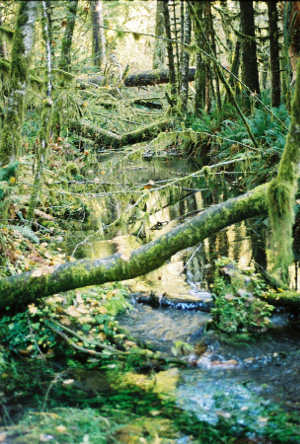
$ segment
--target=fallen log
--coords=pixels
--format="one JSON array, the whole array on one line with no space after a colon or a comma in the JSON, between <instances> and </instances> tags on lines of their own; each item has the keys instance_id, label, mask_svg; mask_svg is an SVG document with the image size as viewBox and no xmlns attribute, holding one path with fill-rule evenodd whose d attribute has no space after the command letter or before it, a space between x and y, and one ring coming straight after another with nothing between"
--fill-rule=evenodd
<instances>
[{"instance_id":1,"label":"fallen log","mask_svg":"<svg viewBox=\"0 0 300 444\"><path fill-rule=\"evenodd\" d=\"M166 293L162 295L158 295L152 292L150 293L138 293L137 295L133 295L135 301L139 303L149 305L155 308L163 307L168 308L173 308L178 310L195 311L199 311L210 312L214 306L214 302L210 294L207 292L204 293L205 299L200 299L195 297L185 298L176 297L168 296Z\"/></svg>"},{"instance_id":2,"label":"fallen log","mask_svg":"<svg viewBox=\"0 0 300 444\"><path fill-rule=\"evenodd\" d=\"M261 214L267 214L266 185L262 185L246 194L209 208L198 215L155 240L134 250L128 255L117 253L102 259L83 259L53 267L45 267L21 274L8 277L0 280L0 310L4 311L8 307L20 307L35 302L39 299L60 292L92 285L98 285L108 282L127 280L147 273L160 267L177 252L197 244L213 234L230 225ZM300 307L300 294L296 298Z\"/></svg>"},{"instance_id":3,"label":"fallen log","mask_svg":"<svg viewBox=\"0 0 300 444\"><path fill-rule=\"evenodd\" d=\"M122 135L120 135L104 129L85 120L78 120L72 119L69 124L69 128L76 133L87 138L92 139L95 143L99 145L119 147L129 144L133 144L139 142L149 140L153 138L158 134L168 129L171 124L171 120L165 120L154 123L150 125Z\"/></svg>"},{"instance_id":4,"label":"fallen log","mask_svg":"<svg viewBox=\"0 0 300 444\"><path fill-rule=\"evenodd\" d=\"M151 70L140 72L134 73L125 77L123 80L124 85L127 87L132 87L151 86L161 84L166 84L170 82L170 78L169 69L157 69L155 70ZM78 78L77 81L80 82L93 84L98 85L102 83L104 79L104 76L92 76L87 78ZM189 81L193 81L195 77L196 68L189 68Z\"/></svg>"}]
</instances>

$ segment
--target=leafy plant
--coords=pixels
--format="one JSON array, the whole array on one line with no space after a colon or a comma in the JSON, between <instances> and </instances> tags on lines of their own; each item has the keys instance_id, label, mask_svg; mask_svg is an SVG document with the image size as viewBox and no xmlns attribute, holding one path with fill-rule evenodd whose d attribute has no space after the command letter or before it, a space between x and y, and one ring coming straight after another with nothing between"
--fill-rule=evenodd
<instances>
[{"instance_id":1,"label":"leafy plant","mask_svg":"<svg viewBox=\"0 0 300 444\"><path fill-rule=\"evenodd\" d=\"M229 333L248 332L265 329L270 325L270 318L274 307L254 296L261 296L262 292L266 290L266 286L260 278L254 275L250 285L244 285L247 289L239 288L238 284L243 284L244 276L249 275L249 272L243 273L235 268L235 263L226 258L216 261L216 271L214 281L214 290L215 306L212 310L215 326L222 331ZM219 275L222 268L227 275L227 282L224 276ZM224 268L227 264L228 269Z\"/></svg>"}]
</instances>

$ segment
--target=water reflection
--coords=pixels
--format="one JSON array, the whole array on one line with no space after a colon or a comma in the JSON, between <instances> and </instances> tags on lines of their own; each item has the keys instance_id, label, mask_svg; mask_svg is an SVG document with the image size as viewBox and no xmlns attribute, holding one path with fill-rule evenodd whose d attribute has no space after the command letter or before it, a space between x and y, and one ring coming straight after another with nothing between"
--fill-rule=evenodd
<instances>
[{"instance_id":1,"label":"water reflection","mask_svg":"<svg viewBox=\"0 0 300 444\"><path fill-rule=\"evenodd\" d=\"M193 215L214 203L220 202L224 193L224 184L216 190L211 191L203 179L196 179L184 184L183 188L165 192L151 190L141 204L136 205L138 194L133 189L140 184L146 184L152 179L156 187L171 179L196 171L199 166L189 160L157 160L147 161L140 159L133 163L129 161L121 166L106 168L110 171L105 179L114 185L110 192L119 191L128 186L129 190L121 196L120 194L104 194L89 201L93 206L93 218L98 229L90 233L77 233L77 237L69 238L68 253L72 253L76 246L76 257L93 257L102 258L117 252L127 253L143 243L157 238ZM143 277L137 278L128 282L135 291L143 291L152 290L159 293L167 293L173 296L201 296L202 290L209 290L212 281L214 260L226 256L236 261L240 268L255 267L255 262L263 268L267 267L268 228L266 222L258 224L254 221L246 221L231 226L205 240L201 247L197 246L178 253L165 265ZM133 216L106 234L105 227L124 215L133 206ZM297 265L290 268L291 282L298 287L299 281ZM114 154L108 161L118 161L118 155ZM150 213L148 222L144 217L147 212ZM158 223L164 223L159 229L155 229ZM205 191L195 192L198 188Z\"/></svg>"}]
</instances>

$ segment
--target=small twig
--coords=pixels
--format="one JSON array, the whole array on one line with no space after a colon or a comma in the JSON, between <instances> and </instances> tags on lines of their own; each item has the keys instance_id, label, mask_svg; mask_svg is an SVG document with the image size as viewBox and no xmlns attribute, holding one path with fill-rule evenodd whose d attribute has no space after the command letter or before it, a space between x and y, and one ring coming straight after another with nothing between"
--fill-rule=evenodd
<instances>
[{"instance_id":1,"label":"small twig","mask_svg":"<svg viewBox=\"0 0 300 444\"><path fill-rule=\"evenodd\" d=\"M202 243L200 243L198 247L195 250L189 259L186 263L184 267L183 266L183 270L185 270L190 262L194 257L197 252L199 251L202 246Z\"/></svg>"},{"instance_id":2,"label":"small twig","mask_svg":"<svg viewBox=\"0 0 300 444\"><path fill-rule=\"evenodd\" d=\"M10 423L14 426L15 424L12 420L4 404L2 404L2 405L4 412L8 419Z\"/></svg>"},{"instance_id":3,"label":"small twig","mask_svg":"<svg viewBox=\"0 0 300 444\"><path fill-rule=\"evenodd\" d=\"M55 323L58 327L64 330L82 341L87 343L91 345L94 345L100 348L107 350L112 353L116 355L123 355L129 354L126 352L122 352L124 351L117 350L113 347L99 342L89 340L81 336L77 333L70 329L64 326L60 323L58 321L52 320L51 322ZM78 346L78 345L73 343L72 340L62 333L52 327L50 323L47 322L47 325L52 329L61 335L71 345L80 350L83 351L96 355L102 356L102 354L94 351L92 349L91 351L82 347Z\"/></svg>"},{"instance_id":4,"label":"small twig","mask_svg":"<svg viewBox=\"0 0 300 444\"><path fill-rule=\"evenodd\" d=\"M42 413L45 407L48 400L48 397L51 389L56 382L62 377L62 373L61 373L57 375L53 381L52 380L46 392L45 398L41 409L41 413Z\"/></svg>"}]
</instances>

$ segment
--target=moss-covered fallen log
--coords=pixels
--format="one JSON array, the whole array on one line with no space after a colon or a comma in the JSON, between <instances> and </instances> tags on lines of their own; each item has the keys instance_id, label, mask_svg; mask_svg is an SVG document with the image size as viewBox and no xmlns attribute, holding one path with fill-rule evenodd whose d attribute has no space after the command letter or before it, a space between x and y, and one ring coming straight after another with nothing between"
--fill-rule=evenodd
<instances>
[{"instance_id":1,"label":"moss-covered fallen log","mask_svg":"<svg viewBox=\"0 0 300 444\"><path fill-rule=\"evenodd\" d=\"M97 145L119 147L129 144L132 144L143 141L149 140L157 136L160 132L164 131L170 127L171 121L169 120L165 120L157 122L145 127L143 127L132 132L120 135L104 129L85 120L71 120L69 126L71 130L80 135L93 140Z\"/></svg>"},{"instance_id":2,"label":"moss-covered fallen log","mask_svg":"<svg viewBox=\"0 0 300 444\"><path fill-rule=\"evenodd\" d=\"M123 80L125 87L130 87L151 86L161 84L166 84L170 82L170 76L169 69L157 69L155 70L150 70L141 72L137 72L127 76ZM78 78L77 81L80 82L95 84L98 85L103 83L104 77L102 76L93 76L88 78ZM193 81L195 77L195 68L189 68L189 81Z\"/></svg>"},{"instance_id":3,"label":"moss-covered fallen log","mask_svg":"<svg viewBox=\"0 0 300 444\"><path fill-rule=\"evenodd\" d=\"M177 227L153 241L133 251L130 255L116 254L103 259L84 259L73 262L69 262L56 267L48 267L2 279L0 283L0 309L4 310L7 306L14 307L34 302L38 299L60 292L91 285L96 285L114 281L121 281L145 274L161 266L173 255L179 251L195 245L211 235L230 225L258 215L267 213L266 191L267 185L258 187L250 192L209 208L182 225Z\"/></svg>"}]
</instances>

